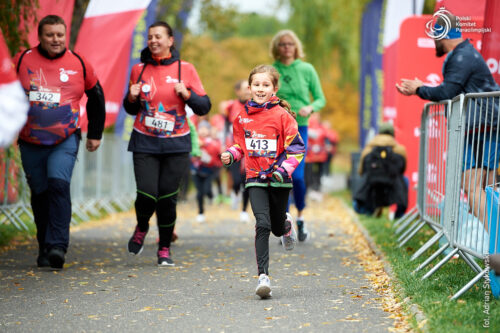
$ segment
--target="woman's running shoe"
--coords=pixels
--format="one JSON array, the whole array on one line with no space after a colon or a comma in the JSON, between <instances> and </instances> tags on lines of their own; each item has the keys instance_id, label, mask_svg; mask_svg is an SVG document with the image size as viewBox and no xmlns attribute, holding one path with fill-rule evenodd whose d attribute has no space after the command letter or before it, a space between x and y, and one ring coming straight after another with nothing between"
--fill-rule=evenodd
<instances>
[{"instance_id":1,"label":"woman's running shoe","mask_svg":"<svg viewBox=\"0 0 500 333\"><path fill-rule=\"evenodd\" d=\"M158 258L158 266L162 266L160 267L167 266L175 266L175 265L170 256L170 249L166 247L161 247L163 248L159 249L157 254Z\"/></svg>"},{"instance_id":2,"label":"woman's running shoe","mask_svg":"<svg viewBox=\"0 0 500 333\"><path fill-rule=\"evenodd\" d=\"M144 242L146 235L148 231L144 231L144 232L140 231L139 227L137 225L133 234L128 243L128 250L131 255L139 255L142 251L144 247Z\"/></svg>"}]
</instances>

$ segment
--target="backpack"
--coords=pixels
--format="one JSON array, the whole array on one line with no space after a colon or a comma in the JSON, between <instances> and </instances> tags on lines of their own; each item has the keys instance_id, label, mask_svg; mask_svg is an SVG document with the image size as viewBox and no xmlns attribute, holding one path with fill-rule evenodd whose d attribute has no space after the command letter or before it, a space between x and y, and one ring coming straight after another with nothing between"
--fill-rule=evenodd
<instances>
[{"instance_id":1,"label":"backpack","mask_svg":"<svg viewBox=\"0 0 500 333\"><path fill-rule=\"evenodd\" d=\"M379 147L374 147L370 153L366 155L363 161L363 169L367 187L370 204L376 207L387 206L395 202L395 185L405 168L405 161L403 157L393 152L392 146L381 146Z\"/></svg>"},{"instance_id":2,"label":"backpack","mask_svg":"<svg viewBox=\"0 0 500 333\"><path fill-rule=\"evenodd\" d=\"M369 185L376 186L391 186L394 184L395 178L399 176L404 170L404 159L400 156L393 152L392 146L378 146L373 148L371 152L366 155L363 161L363 169L366 174Z\"/></svg>"}]
</instances>

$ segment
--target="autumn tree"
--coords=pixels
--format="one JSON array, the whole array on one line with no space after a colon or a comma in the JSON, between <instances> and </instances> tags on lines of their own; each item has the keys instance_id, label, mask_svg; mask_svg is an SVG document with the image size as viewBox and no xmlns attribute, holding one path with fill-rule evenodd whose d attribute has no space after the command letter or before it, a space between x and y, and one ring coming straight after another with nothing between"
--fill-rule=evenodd
<instances>
[{"instance_id":1,"label":"autumn tree","mask_svg":"<svg viewBox=\"0 0 500 333\"><path fill-rule=\"evenodd\" d=\"M0 27L2 31L9 49L13 54L23 47L29 47L27 40L31 20L36 20L35 13L39 6L38 0L23 0L9 1L5 0L0 2Z\"/></svg>"}]
</instances>

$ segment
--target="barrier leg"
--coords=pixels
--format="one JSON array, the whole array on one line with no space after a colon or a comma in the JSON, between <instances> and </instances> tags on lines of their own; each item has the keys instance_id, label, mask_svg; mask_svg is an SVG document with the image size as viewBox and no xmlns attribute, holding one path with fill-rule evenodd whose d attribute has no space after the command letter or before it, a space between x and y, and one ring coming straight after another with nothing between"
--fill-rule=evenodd
<instances>
[{"instance_id":1,"label":"barrier leg","mask_svg":"<svg viewBox=\"0 0 500 333\"><path fill-rule=\"evenodd\" d=\"M449 243L447 243L442 246L427 259L416 268L412 273L412 274L416 274L419 271L424 268L437 257L441 254L449 247Z\"/></svg>"},{"instance_id":2,"label":"barrier leg","mask_svg":"<svg viewBox=\"0 0 500 333\"><path fill-rule=\"evenodd\" d=\"M468 290L476 283L482 278L483 278L485 274L488 274L489 270L490 269L486 268L478 273L475 277L462 288L454 295L453 295L451 299L454 300L455 300Z\"/></svg>"},{"instance_id":3,"label":"barrier leg","mask_svg":"<svg viewBox=\"0 0 500 333\"><path fill-rule=\"evenodd\" d=\"M413 215L418 214L418 212L417 207L413 207L411 210L402 217L395 222L393 226L394 228L398 228L397 227L408 219L413 219L416 217L412 217Z\"/></svg>"},{"instance_id":4,"label":"barrier leg","mask_svg":"<svg viewBox=\"0 0 500 333\"><path fill-rule=\"evenodd\" d=\"M415 221L418 221L415 223L418 223L420 221L418 212L417 212L413 214L410 217L396 229L395 234L397 235L404 231L405 229Z\"/></svg>"},{"instance_id":5,"label":"barrier leg","mask_svg":"<svg viewBox=\"0 0 500 333\"><path fill-rule=\"evenodd\" d=\"M440 268L452 258L459 250L460 249L456 248L452 251L435 266L421 278L424 280L431 276Z\"/></svg>"},{"instance_id":6,"label":"barrier leg","mask_svg":"<svg viewBox=\"0 0 500 333\"><path fill-rule=\"evenodd\" d=\"M416 233L424 227L426 223L423 220L422 222L406 232L397 240L401 242L400 243L398 246L398 247L402 247L403 246L412 238L416 235ZM405 236L407 237L403 239L403 236Z\"/></svg>"},{"instance_id":7,"label":"barrier leg","mask_svg":"<svg viewBox=\"0 0 500 333\"><path fill-rule=\"evenodd\" d=\"M409 261L411 261L415 260L417 258L426 251L445 234L443 230L441 230L429 240L413 254Z\"/></svg>"},{"instance_id":8,"label":"barrier leg","mask_svg":"<svg viewBox=\"0 0 500 333\"><path fill-rule=\"evenodd\" d=\"M461 258L477 273L481 272L483 269L475 262L474 257L462 251L459 251L458 253Z\"/></svg>"}]
</instances>

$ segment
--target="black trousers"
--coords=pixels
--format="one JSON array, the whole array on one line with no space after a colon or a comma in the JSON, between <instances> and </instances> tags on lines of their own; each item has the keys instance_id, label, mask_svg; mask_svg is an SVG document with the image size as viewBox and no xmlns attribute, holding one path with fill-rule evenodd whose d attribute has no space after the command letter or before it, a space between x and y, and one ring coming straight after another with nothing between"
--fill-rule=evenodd
<instances>
[{"instance_id":1,"label":"black trousers","mask_svg":"<svg viewBox=\"0 0 500 333\"><path fill-rule=\"evenodd\" d=\"M189 172L189 153L159 154L133 153L134 171L137 187L137 196L135 204L136 214L138 225L142 231L146 231L149 227L149 220L156 211L160 242L158 247L170 247L173 232L176 220L176 211L177 197L181 180L185 172Z\"/></svg>"},{"instance_id":2,"label":"black trousers","mask_svg":"<svg viewBox=\"0 0 500 333\"><path fill-rule=\"evenodd\" d=\"M258 270L258 274L269 274L268 270L269 262L269 237L271 232L277 237L281 236L287 232L285 224L287 207L290 188L258 187L248 187L249 193L250 201L254 215L256 219L256 228L255 245Z\"/></svg>"},{"instance_id":3,"label":"black trousers","mask_svg":"<svg viewBox=\"0 0 500 333\"><path fill-rule=\"evenodd\" d=\"M212 190L211 190L213 178L218 174L214 171L215 172L200 173L196 173L193 177L197 192L198 213L203 215L204 211L204 198L206 195L209 199L213 198Z\"/></svg>"}]
</instances>

